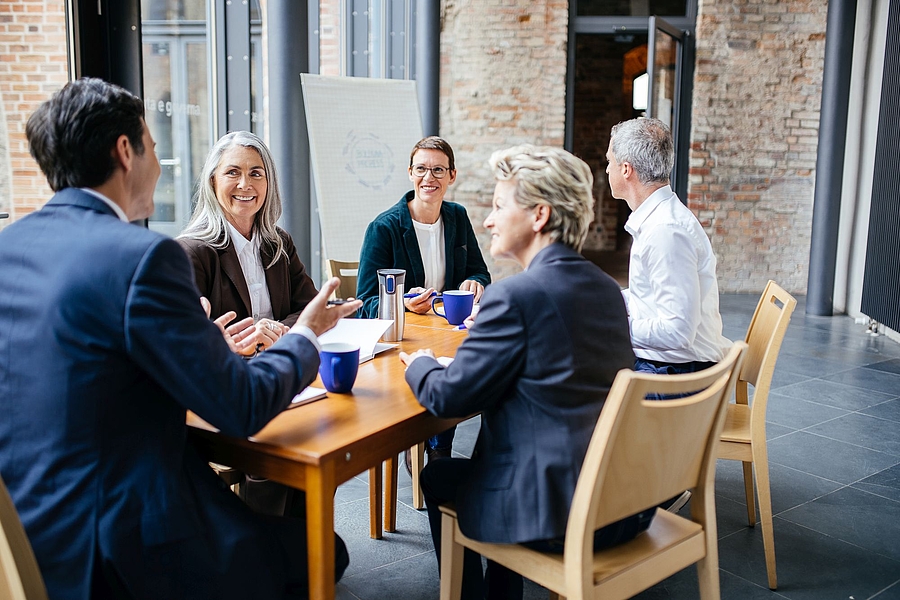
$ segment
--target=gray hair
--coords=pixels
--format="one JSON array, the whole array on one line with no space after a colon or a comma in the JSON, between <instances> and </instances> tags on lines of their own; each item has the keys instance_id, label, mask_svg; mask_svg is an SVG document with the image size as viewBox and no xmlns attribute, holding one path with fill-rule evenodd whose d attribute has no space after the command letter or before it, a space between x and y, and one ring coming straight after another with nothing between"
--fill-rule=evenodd
<instances>
[{"instance_id":1,"label":"gray hair","mask_svg":"<svg viewBox=\"0 0 900 600\"><path fill-rule=\"evenodd\" d=\"M542 232L549 234L551 241L559 241L577 251L581 250L594 217L593 178L592 172L586 163L563 149L552 147L537 147L529 145L521 145L494 152L489 161L493 174L498 181L511 181L515 183L515 199L518 205L526 209L531 209L542 204L551 208L548 222Z\"/></svg>"},{"instance_id":2,"label":"gray hair","mask_svg":"<svg viewBox=\"0 0 900 600\"><path fill-rule=\"evenodd\" d=\"M235 131L222 136L211 149L200 174L197 191L194 196L195 206L189 223L178 238L190 238L202 241L217 249L226 248L230 241L230 237L224 212L216 197L213 180L217 168L225 151L235 146L255 149L259 153L266 173L267 183L267 194L262 206L255 217L254 229L259 235L261 244L273 258L266 268L271 267L283 253L287 257L282 238L277 231L276 224L282 213L282 205L275 166L270 150L260 138L248 131Z\"/></svg>"},{"instance_id":3,"label":"gray hair","mask_svg":"<svg viewBox=\"0 0 900 600\"><path fill-rule=\"evenodd\" d=\"M618 164L629 163L634 169L640 182L645 185L652 183L668 183L674 163L674 144L670 129L664 122L654 118L638 118L618 123L611 129L611 150Z\"/></svg>"}]
</instances>

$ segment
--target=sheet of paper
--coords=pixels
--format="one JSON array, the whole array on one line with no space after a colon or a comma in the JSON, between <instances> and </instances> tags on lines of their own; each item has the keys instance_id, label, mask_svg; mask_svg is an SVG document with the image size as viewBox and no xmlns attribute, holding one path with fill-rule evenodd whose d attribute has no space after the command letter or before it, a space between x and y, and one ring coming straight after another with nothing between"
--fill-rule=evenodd
<instances>
[{"instance_id":1,"label":"sheet of paper","mask_svg":"<svg viewBox=\"0 0 900 600\"><path fill-rule=\"evenodd\" d=\"M325 398L327 395L327 391L323 388L311 386L308 386L293 398L291 403L288 407L289 409L309 403L319 399Z\"/></svg>"},{"instance_id":2,"label":"sheet of paper","mask_svg":"<svg viewBox=\"0 0 900 600\"><path fill-rule=\"evenodd\" d=\"M454 358L450 357L442 356L436 358L437 362L443 366L443 367L447 367L448 366L453 362Z\"/></svg>"},{"instance_id":3,"label":"sheet of paper","mask_svg":"<svg viewBox=\"0 0 900 600\"><path fill-rule=\"evenodd\" d=\"M378 341L393 322L392 320L374 319L352 319L346 318L340 320L335 327L317 338L320 344L333 343L345 343L360 346L360 363L372 359L375 354L396 346L396 344L379 344Z\"/></svg>"}]
</instances>

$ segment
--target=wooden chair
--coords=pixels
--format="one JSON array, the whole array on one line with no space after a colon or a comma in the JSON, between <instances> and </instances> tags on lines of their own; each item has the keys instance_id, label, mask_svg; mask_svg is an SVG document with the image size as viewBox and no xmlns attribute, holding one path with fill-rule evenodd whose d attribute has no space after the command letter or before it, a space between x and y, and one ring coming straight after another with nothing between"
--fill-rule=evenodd
<instances>
[{"instance_id":1,"label":"wooden chair","mask_svg":"<svg viewBox=\"0 0 900 600\"><path fill-rule=\"evenodd\" d=\"M729 404L718 450L718 458L742 461L749 526L755 526L756 514L753 476L755 463L755 476L769 588L774 590L777 586L773 525L765 426L768 395L776 362L796 301L792 296L774 282L769 281L761 297L748 329L745 340L749 347L746 359L736 385L734 403ZM748 402L748 384L755 386L752 406Z\"/></svg>"},{"instance_id":2,"label":"wooden chair","mask_svg":"<svg viewBox=\"0 0 900 600\"><path fill-rule=\"evenodd\" d=\"M0 597L12 600L46 600L48 596L32 549L8 491L0 478Z\"/></svg>"},{"instance_id":3,"label":"wooden chair","mask_svg":"<svg viewBox=\"0 0 900 600\"><path fill-rule=\"evenodd\" d=\"M707 600L720 598L714 493L716 449L727 406L747 345L737 341L721 363L705 371L683 375L652 375L623 370L618 373L594 431L572 501L562 555L540 553L517 544L491 544L474 541L461 534L453 508L442 505L441 600L458 600L461 592L463 552L466 547L521 574L550 590L552 598L628 598L696 562L698 566L701 598ZM687 489L693 490L690 519L658 509L649 529L631 541L596 553L592 550L594 530L661 503ZM679 399L663 401L644 400L645 394L692 394Z\"/></svg>"},{"instance_id":4,"label":"wooden chair","mask_svg":"<svg viewBox=\"0 0 900 600\"><path fill-rule=\"evenodd\" d=\"M327 278L338 277L342 280L339 287L335 292L336 296L342 298L355 298L357 289L358 262L338 261L329 258L326 262Z\"/></svg>"},{"instance_id":5,"label":"wooden chair","mask_svg":"<svg viewBox=\"0 0 900 600\"><path fill-rule=\"evenodd\" d=\"M384 462L386 476L383 480L380 466L369 470L370 510L370 537L377 539L382 538L382 529L391 532L396 531L397 479L397 459L391 458ZM326 265L328 277L340 276L341 284L334 294L342 298L351 298L356 296L358 269L359 262L340 261L328 258ZM425 507L419 486L418 477L424 462L424 444L419 444L413 448L413 506L418 509ZM382 519L382 486L384 482L383 522Z\"/></svg>"}]
</instances>

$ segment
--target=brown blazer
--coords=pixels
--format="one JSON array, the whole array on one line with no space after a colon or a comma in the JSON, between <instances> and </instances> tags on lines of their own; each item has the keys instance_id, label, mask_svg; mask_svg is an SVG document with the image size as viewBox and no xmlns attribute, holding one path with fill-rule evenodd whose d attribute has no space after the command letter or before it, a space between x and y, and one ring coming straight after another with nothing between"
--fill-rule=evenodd
<instances>
[{"instance_id":1,"label":"brown blazer","mask_svg":"<svg viewBox=\"0 0 900 600\"><path fill-rule=\"evenodd\" d=\"M211 303L211 316L215 318L228 311L236 311L238 320L252 315L249 291L233 244L229 242L225 249L216 249L199 240L181 238L177 240L185 250L193 266L195 281L199 290ZM265 270L274 318L289 326L293 325L303 309L318 292L298 256L290 235L279 227L278 232L282 237L287 257L281 256L275 264ZM266 266L272 257L263 245L260 252L262 264Z\"/></svg>"}]
</instances>

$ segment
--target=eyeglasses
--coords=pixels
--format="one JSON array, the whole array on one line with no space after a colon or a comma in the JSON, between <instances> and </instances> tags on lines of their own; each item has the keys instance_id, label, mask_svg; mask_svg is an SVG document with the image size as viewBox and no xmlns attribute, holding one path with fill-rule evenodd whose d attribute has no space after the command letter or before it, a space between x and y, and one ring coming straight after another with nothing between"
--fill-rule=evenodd
<instances>
[{"instance_id":1,"label":"eyeglasses","mask_svg":"<svg viewBox=\"0 0 900 600\"><path fill-rule=\"evenodd\" d=\"M430 168L420 164L411 166L412 173L417 177L423 177L430 171L435 179L441 179L445 177L450 170L450 169L442 166L430 167Z\"/></svg>"}]
</instances>

